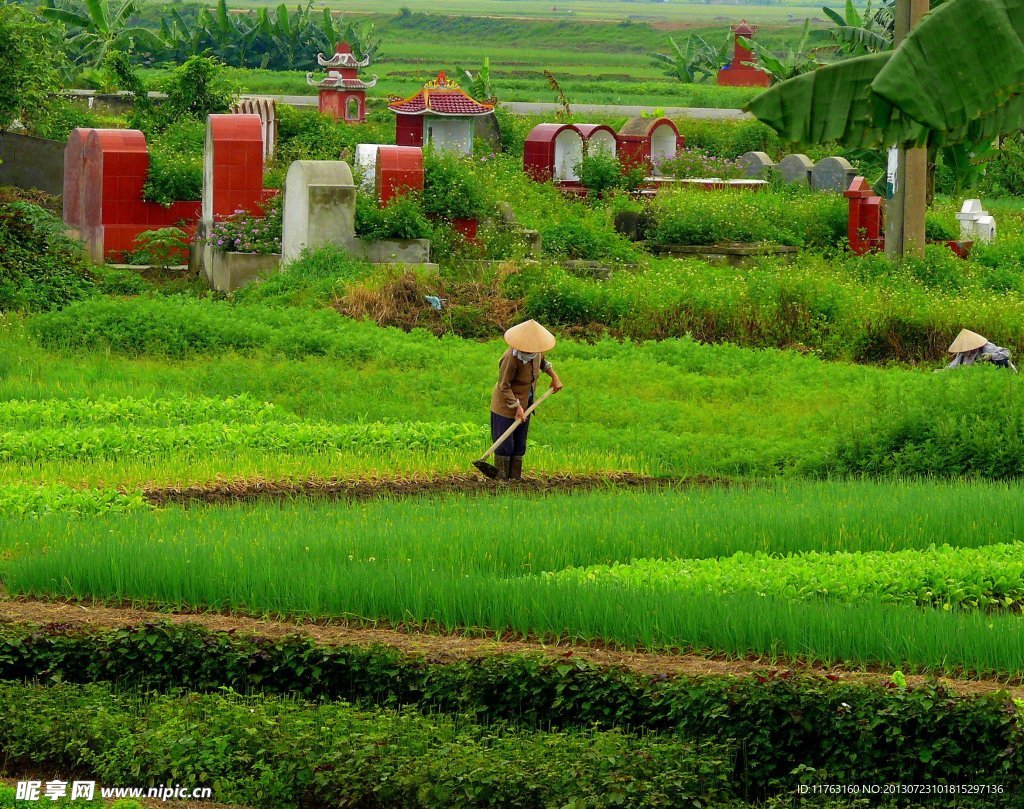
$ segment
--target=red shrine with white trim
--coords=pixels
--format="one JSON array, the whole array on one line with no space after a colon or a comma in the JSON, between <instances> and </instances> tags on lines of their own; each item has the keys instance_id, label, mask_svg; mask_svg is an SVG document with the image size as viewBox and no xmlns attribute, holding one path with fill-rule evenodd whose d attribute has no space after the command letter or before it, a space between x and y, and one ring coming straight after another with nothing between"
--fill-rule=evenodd
<instances>
[{"instance_id":1,"label":"red shrine with white trim","mask_svg":"<svg viewBox=\"0 0 1024 809\"><path fill-rule=\"evenodd\" d=\"M441 71L435 81L428 82L422 89L412 96L403 100L394 97L388 107L396 116L396 144L400 146L413 146L424 147L432 143L435 148L468 154L472 154L474 120L493 113L494 104L477 102Z\"/></svg>"},{"instance_id":2,"label":"red shrine with white trim","mask_svg":"<svg viewBox=\"0 0 1024 809\"><path fill-rule=\"evenodd\" d=\"M370 58L356 59L349 44L341 41L336 47L336 51L330 59L324 57L322 53L317 56L319 66L327 70L327 77L316 81L311 73L307 73L307 84L319 88L319 112L332 116L336 120L342 120L352 123L363 123L366 117L366 90L376 86L377 76L365 82L358 77L359 69L369 65Z\"/></svg>"}]
</instances>

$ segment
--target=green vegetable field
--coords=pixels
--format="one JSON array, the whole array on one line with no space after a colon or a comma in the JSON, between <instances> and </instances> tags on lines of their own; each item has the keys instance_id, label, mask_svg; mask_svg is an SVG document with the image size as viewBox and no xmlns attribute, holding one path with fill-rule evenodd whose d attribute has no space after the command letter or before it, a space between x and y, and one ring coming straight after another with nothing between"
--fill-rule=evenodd
<instances>
[{"instance_id":1,"label":"green vegetable field","mask_svg":"<svg viewBox=\"0 0 1024 809\"><path fill-rule=\"evenodd\" d=\"M0 0L0 738L0 808L209 809L1024 809L1024 376L1024 172L1022 21L1010 0L945 0L903 35L904 0L815 7L777 0L751 5L643 0L360 0L293 7L276 1ZM388 106L444 72L478 102L499 102L459 143L430 128L421 166L392 188L355 159L360 145L409 143ZM367 89L365 121L335 119L302 100L276 100L273 152L260 161L254 118L225 118L242 94L316 95L306 76L345 40ZM617 133L618 156L592 142L580 156L551 144L553 166L578 178L559 183L534 177L538 124L601 124ZM768 170L763 184L739 183L750 151L776 162L796 153L847 176L828 191ZM741 18L757 26L752 57L770 88L718 86ZM899 228L872 244L841 192L860 176ZM627 155L624 137L668 114L681 139L670 153ZM332 215L294 205L295 163L348 180L306 195ZM486 449L531 399L537 405L525 444ZM233 187L210 222L198 223L199 198L226 180ZM50 176L21 156L30 145L66 162ZM134 143L141 132L149 150L97 158L102 145ZM211 134L220 126L253 132L243 148ZM267 265L221 284L232 259ZM888 176L890 143L904 150L896 185ZM240 149L225 168L207 148ZM166 800L165 787L188 789L194 800Z\"/></svg>"}]
</instances>

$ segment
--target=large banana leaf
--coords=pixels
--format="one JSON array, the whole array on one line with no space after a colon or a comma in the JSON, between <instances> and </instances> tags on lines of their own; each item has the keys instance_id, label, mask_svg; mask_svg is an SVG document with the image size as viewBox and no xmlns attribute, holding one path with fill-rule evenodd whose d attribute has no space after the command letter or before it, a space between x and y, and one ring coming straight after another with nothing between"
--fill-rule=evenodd
<instances>
[{"instance_id":1,"label":"large banana leaf","mask_svg":"<svg viewBox=\"0 0 1024 809\"><path fill-rule=\"evenodd\" d=\"M1024 0L949 0L928 15L894 51L864 56L831 65L776 85L750 102L746 108L788 140L817 143L833 141L852 146L886 146L894 143L943 146L969 141L980 142L1024 127L1024 98L1018 92L1024 88Z\"/></svg>"},{"instance_id":2,"label":"large banana leaf","mask_svg":"<svg viewBox=\"0 0 1024 809\"><path fill-rule=\"evenodd\" d=\"M940 131L964 129L972 121L1005 105L1024 83L1024 0L951 0L928 14L914 29L894 53L892 61L881 71L872 84L873 91L928 128Z\"/></svg>"},{"instance_id":3,"label":"large banana leaf","mask_svg":"<svg viewBox=\"0 0 1024 809\"><path fill-rule=\"evenodd\" d=\"M916 140L922 136L921 127L906 119L890 105L872 93L870 84L891 57L889 52L863 56L829 65L778 84L756 97L747 105L747 109L778 132L784 141L810 143L838 142L853 147L869 147L896 140Z\"/></svg>"}]
</instances>

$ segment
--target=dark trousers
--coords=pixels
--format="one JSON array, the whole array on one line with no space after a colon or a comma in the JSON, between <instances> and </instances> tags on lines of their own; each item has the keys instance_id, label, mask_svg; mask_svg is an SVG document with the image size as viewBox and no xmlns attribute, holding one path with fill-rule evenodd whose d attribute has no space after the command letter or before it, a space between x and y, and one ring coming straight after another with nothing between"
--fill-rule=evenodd
<instances>
[{"instance_id":1,"label":"dark trousers","mask_svg":"<svg viewBox=\"0 0 1024 809\"><path fill-rule=\"evenodd\" d=\"M530 416L496 449L495 454L505 456L523 456L526 452L529 426L532 416ZM497 414L491 411L491 433L492 441L496 441L507 429L515 423L515 419Z\"/></svg>"}]
</instances>

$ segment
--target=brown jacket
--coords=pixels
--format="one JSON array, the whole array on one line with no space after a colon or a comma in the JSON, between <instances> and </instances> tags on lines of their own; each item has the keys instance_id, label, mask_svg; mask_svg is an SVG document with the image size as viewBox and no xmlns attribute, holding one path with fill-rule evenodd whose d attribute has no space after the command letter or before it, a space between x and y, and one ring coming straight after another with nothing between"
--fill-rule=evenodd
<instances>
[{"instance_id":1,"label":"brown jacket","mask_svg":"<svg viewBox=\"0 0 1024 809\"><path fill-rule=\"evenodd\" d=\"M551 367L544 355L538 354L531 363L524 363L514 357L510 347L502 356L499 363L498 381L493 390L491 404L492 412L508 418L514 418L517 404L521 404L524 409L528 407L531 393L541 372L548 372Z\"/></svg>"}]
</instances>

